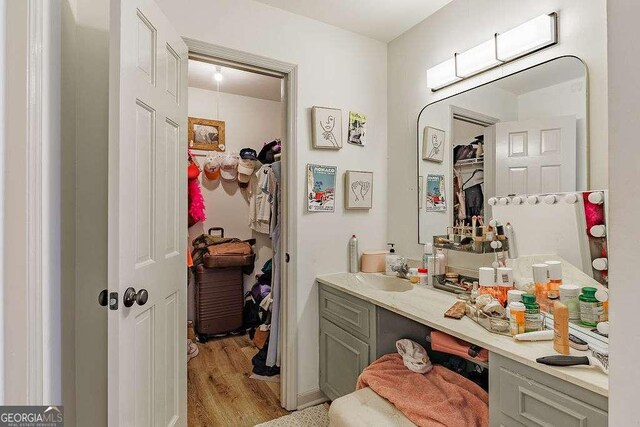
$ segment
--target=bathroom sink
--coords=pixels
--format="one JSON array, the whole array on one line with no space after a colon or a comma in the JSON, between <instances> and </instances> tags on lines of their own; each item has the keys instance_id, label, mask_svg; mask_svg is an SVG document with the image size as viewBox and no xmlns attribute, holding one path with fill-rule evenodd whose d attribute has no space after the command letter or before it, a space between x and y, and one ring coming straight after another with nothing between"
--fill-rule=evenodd
<instances>
[{"instance_id":1,"label":"bathroom sink","mask_svg":"<svg viewBox=\"0 0 640 427\"><path fill-rule=\"evenodd\" d=\"M392 276L387 276L378 274L356 273L352 275L356 285L366 288L390 292L405 292L412 289L413 285L407 280Z\"/></svg>"}]
</instances>

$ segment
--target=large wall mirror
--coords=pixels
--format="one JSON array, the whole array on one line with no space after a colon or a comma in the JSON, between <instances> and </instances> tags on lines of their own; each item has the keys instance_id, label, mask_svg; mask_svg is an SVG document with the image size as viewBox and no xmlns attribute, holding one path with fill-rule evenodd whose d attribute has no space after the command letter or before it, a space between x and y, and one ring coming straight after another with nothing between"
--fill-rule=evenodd
<instances>
[{"instance_id":1,"label":"large wall mirror","mask_svg":"<svg viewBox=\"0 0 640 427\"><path fill-rule=\"evenodd\" d=\"M532 264L561 263L565 283L605 290L608 285L605 232L606 224L606 192L599 191L591 197L600 200L601 208L590 204L589 189L588 86L586 65L577 57L567 56L555 59L428 105L421 112L418 118L417 150L419 202L418 224L420 244L440 241L443 236L456 236L456 230L473 230L479 216L487 223L492 218L515 229L515 238L505 263L512 268L521 284L531 283ZM450 249L447 258L447 272L474 274L480 266L489 267L497 263L490 257L462 258ZM573 334L579 332L606 342L594 329L576 322L572 327ZM597 221L595 231L587 231L591 220ZM599 209L599 218L593 219L594 209ZM514 255L516 247L520 249L520 255ZM457 264L449 263L453 257Z\"/></svg>"},{"instance_id":2,"label":"large wall mirror","mask_svg":"<svg viewBox=\"0 0 640 427\"><path fill-rule=\"evenodd\" d=\"M419 208L419 242L423 244L431 241L434 234L444 234L446 227L462 222L469 224L473 216L489 217L488 199L495 196L580 191L588 190L588 174L587 71L583 62L575 57L561 57L428 105L421 112L418 119L418 145L417 150L420 197Z\"/></svg>"}]
</instances>

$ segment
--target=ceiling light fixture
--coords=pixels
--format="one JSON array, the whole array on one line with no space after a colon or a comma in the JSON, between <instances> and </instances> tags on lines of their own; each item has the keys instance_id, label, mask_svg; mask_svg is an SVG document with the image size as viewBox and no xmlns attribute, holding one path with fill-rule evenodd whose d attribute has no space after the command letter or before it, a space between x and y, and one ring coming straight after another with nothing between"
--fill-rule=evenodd
<instances>
[{"instance_id":1,"label":"ceiling light fixture","mask_svg":"<svg viewBox=\"0 0 640 427\"><path fill-rule=\"evenodd\" d=\"M557 44L557 12L539 16L502 34L496 33L493 38L461 53L454 53L454 57L427 70L427 81L428 87L435 91L472 76L535 52L541 49Z\"/></svg>"},{"instance_id":2,"label":"ceiling light fixture","mask_svg":"<svg viewBox=\"0 0 640 427\"><path fill-rule=\"evenodd\" d=\"M216 71L214 74L214 79L216 82L220 82L223 80L223 76L221 72L221 67L219 66L216 67Z\"/></svg>"}]
</instances>

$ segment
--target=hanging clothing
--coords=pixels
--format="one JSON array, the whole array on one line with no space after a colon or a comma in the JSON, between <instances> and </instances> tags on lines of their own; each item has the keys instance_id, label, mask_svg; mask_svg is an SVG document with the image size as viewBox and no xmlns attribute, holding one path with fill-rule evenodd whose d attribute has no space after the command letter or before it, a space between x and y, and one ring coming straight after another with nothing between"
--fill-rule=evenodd
<instances>
[{"instance_id":1,"label":"hanging clothing","mask_svg":"<svg viewBox=\"0 0 640 427\"><path fill-rule=\"evenodd\" d=\"M265 234L270 234L271 230L271 213L272 207L269 198L269 194L264 191L265 188L270 189L270 179L269 175L272 174L271 165L264 165L252 176L249 188L249 227L257 232Z\"/></svg>"},{"instance_id":2,"label":"hanging clothing","mask_svg":"<svg viewBox=\"0 0 640 427\"><path fill-rule=\"evenodd\" d=\"M272 197L272 205L274 208L272 219L273 228L271 234L272 242L272 246L274 253L272 265L272 280L271 287L272 307L271 330L269 345L265 364L269 367L273 367L280 366L281 356L281 350L279 344L280 321L281 269L282 254L280 248L280 243L281 225L279 219L281 215L281 177L282 173L280 161L276 161L271 166L275 187L269 190Z\"/></svg>"}]
</instances>

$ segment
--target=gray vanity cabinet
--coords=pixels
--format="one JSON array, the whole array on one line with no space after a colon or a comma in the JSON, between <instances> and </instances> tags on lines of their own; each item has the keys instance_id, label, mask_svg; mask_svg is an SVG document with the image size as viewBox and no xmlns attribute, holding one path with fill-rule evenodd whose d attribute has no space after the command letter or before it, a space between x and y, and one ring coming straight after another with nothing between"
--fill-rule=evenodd
<instances>
[{"instance_id":1,"label":"gray vanity cabinet","mask_svg":"<svg viewBox=\"0 0 640 427\"><path fill-rule=\"evenodd\" d=\"M489 362L489 395L490 423L492 427L531 426L602 427L608 424L608 400L604 397L494 353L490 353Z\"/></svg>"},{"instance_id":2,"label":"gray vanity cabinet","mask_svg":"<svg viewBox=\"0 0 640 427\"><path fill-rule=\"evenodd\" d=\"M409 338L426 346L426 337L429 333L428 327L380 307L326 285L319 282L320 339L320 367L319 376L320 388L329 399L333 400L355 391L358 377L365 367L382 355L396 352L395 341L401 338Z\"/></svg>"},{"instance_id":3,"label":"gray vanity cabinet","mask_svg":"<svg viewBox=\"0 0 640 427\"><path fill-rule=\"evenodd\" d=\"M320 387L327 397L332 400L355 391L357 379L360 374L375 356L375 319L376 307L372 304L362 300L320 284L319 288L320 312Z\"/></svg>"}]
</instances>

